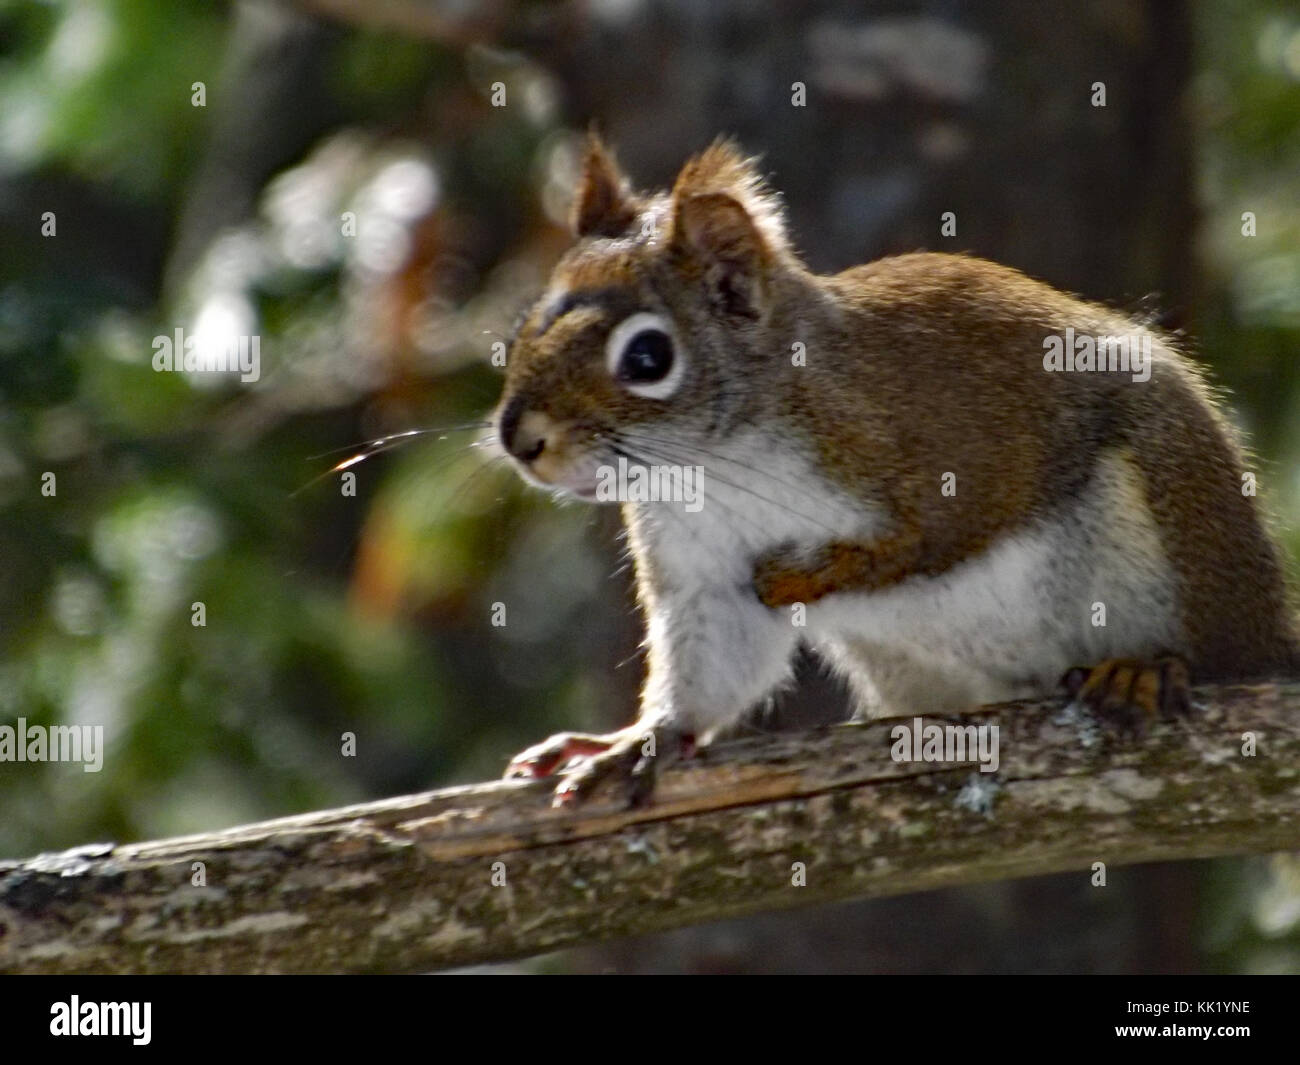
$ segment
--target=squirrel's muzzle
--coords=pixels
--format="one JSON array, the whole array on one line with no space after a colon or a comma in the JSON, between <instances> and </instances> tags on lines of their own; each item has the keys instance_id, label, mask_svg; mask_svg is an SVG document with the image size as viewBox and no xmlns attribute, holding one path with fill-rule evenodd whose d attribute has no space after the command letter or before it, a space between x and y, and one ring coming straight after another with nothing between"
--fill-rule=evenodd
<instances>
[{"instance_id":1,"label":"squirrel's muzzle","mask_svg":"<svg viewBox=\"0 0 1300 1065\"><path fill-rule=\"evenodd\" d=\"M527 398L520 395L512 398L504 407L499 418L498 433L502 446L514 458L525 465L531 464L542 454L546 446L546 430L550 419L540 412L527 410Z\"/></svg>"}]
</instances>

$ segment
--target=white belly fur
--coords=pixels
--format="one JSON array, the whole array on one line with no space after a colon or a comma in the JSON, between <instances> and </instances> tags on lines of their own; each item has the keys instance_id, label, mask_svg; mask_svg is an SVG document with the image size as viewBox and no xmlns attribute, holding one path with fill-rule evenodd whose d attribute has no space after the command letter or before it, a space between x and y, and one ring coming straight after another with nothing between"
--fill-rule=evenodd
<instances>
[{"instance_id":1,"label":"white belly fur","mask_svg":"<svg viewBox=\"0 0 1300 1065\"><path fill-rule=\"evenodd\" d=\"M671 698L687 721L701 729L730 720L787 678L793 646L803 640L845 674L860 701L859 713L877 716L944 710L1055 692L1066 669L1111 657L1149 655L1181 648L1175 582L1146 503L1140 473L1129 457L1117 452L1101 459L1088 495L1052 518L998 540L981 555L935 577L916 577L879 592L840 592L808 607L805 627L794 627L789 610L770 611L757 601L751 586L753 561L765 550L787 540L814 545L835 538L864 538L880 526L880 518L833 491L806 465L786 463L774 471L770 452L762 459L768 476L746 475L736 467L720 467L731 486L712 481L702 511L686 515L677 508L642 512L637 522L643 547L652 552L664 583L649 626L649 639L697 681ZM1095 625L1096 603L1105 607L1105 625Z\"/></svg>"},{"instance_id":2,"label":"white belly fur","mask_svg":"<svg viewBox=\"0 0 1300 1065\"><path fill-rule=\"evenodd\" d=\"M1088 495L1055 519L998 541L984 554L938 577L913 579L879 593L832 596L809 611L811 643L846 674L862 702L859 712L876 716L944 709L1053 693L1069 667L1094 665L1105 658L1153 655L1182 647L1175 581L1146 503L1139 471L1125 455L1115 454L1102 461ZM1104 624L1098 625L1099 605L1104 608Z\"/></svg>"}]
</instances>

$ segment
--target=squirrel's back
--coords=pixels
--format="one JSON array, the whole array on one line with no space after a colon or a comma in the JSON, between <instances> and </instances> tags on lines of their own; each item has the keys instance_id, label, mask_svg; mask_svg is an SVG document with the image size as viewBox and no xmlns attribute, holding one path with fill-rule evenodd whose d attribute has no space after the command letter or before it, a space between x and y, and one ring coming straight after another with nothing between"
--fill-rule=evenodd
<instances>
[{"instance_id":1,"label":"squirrel's back","mask_svg":"<svg viewBox=\"0 0 1300 1065\"><path fill-rule=\"evenodd\" d=\"M874 434L886 425L889 438L833 445L824 461L834 471L846 452L877 463L883 453L898 467L890 479L930 494L946 472L957 474L952 506L936 509L913 500L930 537L954 558L975 554L1026 517L1050 516L1089 490L1107 455L1131 466L1173 572L1195 676L1215 680L1300 669L1300 654L1279 552L1265 529L1244 450L1197 368L1176 349L1170 338L1102 306L1073 298L1005 266L966 256L918 253L879 260L825 279L850 309L847 329L866 343L833 369L839 382L815 381L816 391L871 390ZM1115 338L1126 344L1123 368L1104 368ZM1047 365L1059 349L1061 365Z\"/></svg>"}]
</instances>

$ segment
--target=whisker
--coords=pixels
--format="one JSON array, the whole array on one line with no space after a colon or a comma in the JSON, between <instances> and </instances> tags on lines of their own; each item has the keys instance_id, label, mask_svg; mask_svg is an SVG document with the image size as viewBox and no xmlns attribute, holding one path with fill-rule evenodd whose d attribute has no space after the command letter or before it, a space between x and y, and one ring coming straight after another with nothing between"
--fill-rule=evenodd
<instances>
[{"instance_id":1,"label":"whisker","mask_svg":"<svg viewBox=\"0 0 1300 1065\"><path fill-rule=\"evenodd\" d=\"M410 429L369 440L347 445L307 457L307 461L316 461L346 451L363 451L370 448L423 435L464 431L489 428L491 424L488 420L452 426Z\"/></svg>"},{"instance_id":2,"label":"whisker","mask_svg":"<svg viewBox=\"0 0 1300 1065\"><path fill-rule=\"evenodd\" d=\"M770 471L697 445L678 444L709 459L727 464L764 478L819 507L824 507L826 502L824 495L810 491L805 485L778 476ZM845 518L851 521L857 520L858 515L853 508L838 507ZM828 531L840 536L840 531L807 514L800 514L821 525ZM794 513L799 513L775 500L767 500ZM736 486L742 490L757 494L747 486ZM763 500L768 497L759 495Z\"/></svg>"},{"instance_id":3,"label":"whisker","mask_svg":"<svg viewBox=\"0 0 1300 1065\"><path fill-rule=\"evenodd\" d=\"M813 502L823 502L819 498L800 488L754 467L703 448L676 441L668 441L625 432L620 435L637 447L649 446L659 449L661 461L668 461L688 457L691 451L712 461L734 465L759 475L764 475ZM840 537L841 532L810 514L797 511L794 507L765 495L749 486L732 481L712 470L710 478L771 505L790 514L820 526L833 536ZM716 502L722 503L715 494L710 497Z\"/></svg>"},{"instance_id":4,"label":"whisker","mask_svg":"<svg viewBox=\"0 0 1300 1065\"><path fill-rule=\"evenodd\" d=\"M814 502L820 503L824 502L822 497L810 491L804 486L777 476L769 471L749 464L737 459L723 455L704 447L680 441L669 441L631 431L621 431L630 439L643 439L653 443L669 444L682 449L692 451L718 462L723 462L763 477Z\"/></svg>"},{"instance_id":5,"label":"whisker","mask_svg":"<svg viewBox=\"0 0 1300 1065\"><path fill-rule=\"evenodd\" d=\"M684 529L695 545L713 558L724 572L729 568L727 559L714 548L704 543L697 529L689 522L681 522L678 527ZM645 458L630 451L607 439L606 443L615 454L639 465L649 465ZM743 517L715 499L724 509L738 517Z\"/></svg>"},{"instance_id":6,"label":"whisker","mask_svg":"<svg viewBox=\"0 0 1300 1065\"><path fill-rule=\"evenodd\" d=\"M353 455L336 464L289 493L289 498L294 498L333 475L344 472L366 460L394 449L407 442L407 434L394 434L390 437L380 438L387 443L378 443L368 449ZM471 449L483 447L485 442L478 440L451 451L450 456L443 457L442 462L437 468L441 468L449 460Z\"/></svg>"},{"instance_id":7,"label":"whisker","mask_svg":"<svg viewBox=\"0 0 1300 1065\"><path fill-rule=\"evenodd\" d=\"M762 526L749 515L745 514L713 494L709 500L734 517L747 523L760 532L764 531ZM673 460L681 457L661 452L656 455L652 449L644 453L646 457L670 464L674 464ZM637 461L648 465L643 457L633 458L631 454L623 453L631 461ZM644 448L644 444L638 446Z\"/></svg>"},{"instance_id":8,"label":"whisker","mask_svg":"<svg viewBox=\"0 0 1300 1065\"><path fill-rule=\"evenodd\" d=\"M463 496L471 484L477 481L485 471L499 469L501 464L508 458L503 454L493 454L489 453L487 458L473 467L466 476L462 478L454 491L436 504L435 509L450 508Z\"/></svg>"}]
</instances>

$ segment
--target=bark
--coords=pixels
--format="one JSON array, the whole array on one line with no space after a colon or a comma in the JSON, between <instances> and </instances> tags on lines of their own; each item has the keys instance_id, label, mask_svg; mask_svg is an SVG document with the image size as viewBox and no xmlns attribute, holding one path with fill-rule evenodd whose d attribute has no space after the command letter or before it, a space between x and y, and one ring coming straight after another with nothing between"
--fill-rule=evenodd
<instances>
[{"instance_id":1,"label":"bark","mask_svg":"<svg viewBox=\"0 0 1300 1065\"><path fill-rule=\"evenodd\" d=\"M992 707L925 723L999 726L998 773L978 773L973 755L961 763L897 762L890 756L897 720L741 740L703 749L691 763L663 771L653 806L630 811L604 792L576 811L553 810L544 783L498 782L421 794L176 839L123 845L97 845L0 864L0 972L128 973L419 971L531 955L568 946L780 908L1070 870L1092 879L1128 863L1300 849L1300 681L1200 689L1193 720L1154 725L1140 741L1102 733L1090 717L1053 701Z\"/></svg>"}]
</instances>

